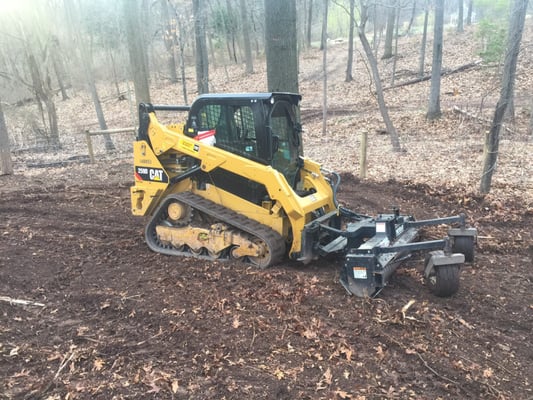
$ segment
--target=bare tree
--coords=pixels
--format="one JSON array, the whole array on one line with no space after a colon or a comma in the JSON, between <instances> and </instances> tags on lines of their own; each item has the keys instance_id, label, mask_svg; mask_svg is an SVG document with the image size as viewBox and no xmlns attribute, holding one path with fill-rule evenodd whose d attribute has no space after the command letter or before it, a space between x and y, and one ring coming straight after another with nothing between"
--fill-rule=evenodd
<instances>
[{"instance_id":1,"label":"bare tree","mask_svg":"<svg viewBox=\"0 0 533 400\"><path fill-rule=\"evenodd\" d=\"M408 25L404 33L404 35L409 35L409 34L415 18L417 9L417 2L418 1L414 0L412 4L411 13L411 14Z\"/></svg>"},{"instance_id":2,"label":"bare tree","mask_svg":"<svg viewBox=\"0 0 533 400\"><path fill-rule=\"evenodd\" d=\"M467 5L468 3L467 14L466 23L469 27L472 23L473 5L473 0L466 0L468 1Z\"/></svg>"},{"instance_id":3,"label":"bare tree","mask_svg":"<svg viewBox=\"0 0 533 400\"><path fill-rule=\"evenodd\" d=\"M13 173L13 169L9 141L9 137L5 120L1 99L0 100L0 175L9 175Z\"/></svg>"},{"instance_id":4,"label":"bare tree","mask_svg":"<svg viewBox=\"0 0 533 400\"><path fill-rule=\"evenodd\" d=\"M81 36L79 27L81 23L79 16L80 14L79 9L75 9L76 4L69 0L64 0L64 3L67 15L67 19L69 24L69 28L74 46L79 52L79 58L83 71L92 99L100 129L103 130L107 130L107 125L99 96L97 90L94 75L92 69L92 60L89 51L89 46L86 44ZM109 134L105 134L104 137L105 147L108 152L116 149Z\"/></svg>"},{"instance_id":5,"label":"bare tree","mask_svg":"<svg viewBox=\"0 0 533 400\"><path fill-rule=\"evenodd\" d=\"M60 57L61 52L58 38L55 36L53 36L50 41L50 54L53 66L54 71L62 96L62 100L66 100L69 99L65 83L64 84L65 69L61 55Z\"/></svg>"},{"instance_id":6,"label":"bare tree","mask_svg":"<svg viewBox=\"0 0 533 400\"><path fill-rule=\"evenodd\" d=\"M309 4L307 21L306 32L306 42L307 48L311 48L311 37L312 29L313 9L313 4L314 0L309 0Z\"/></svg>"},{"instance_id":7,"label":"bare tree","mask_svg":"<svg viewBox=\"0 0 533 400\"><path fill-rule=\"evenodd\" d=\"M326 37L327 33L328 21L328 12L329 0L323 0L324 3L322 36L323 50L323 63L322 67L323 73L323 107L322 130L322 134L326 136L327 120L327 80L328 76L327 71L327 49L328 49Z\"/></svg>"},{"instance_id":8,"label":"bare tree","mask_svg":"<svg viewBox=\"0 0 533 400\"><path fill-rule=\"evenodd\" d=\"M137 103L146 102L150 102L149 78L146 52L142 32L140 21L140 12L141 8L140 0L123 0L123 13L126 23L126 32L130 62L130 68L133 79L136 101Z\"/></svg>"},{"instance_id":9,"label":"bare tree","mask_svg":"<svg viewBox=\"0 0 533 400\"><path fill-rule=\"evenodd\" d=\"M499 138L503 120L514 90L517 63L524 26L526 13L528 4L528 0L513 0L509 23L505 59L502 77L500 96L496 106L491 127L489 132L486 137L485 146L483 169L480 186L480 192L485 194L490 192L493 173L496 167L499 148Z\"/></svg>"},{"instance_id":10,"label":"bare tree","mask_svg":"<svg viewBox=\"0 0 533 400\"><path fill-rule=\"evenodd\" d=\"M457 28L457 32L459 33L463 33L464 31L464 0L457 0L458 2L458 13Z\"/></svg>"},{"instance_id":11,"label":"bare tree","mask_svg":"<svg viewBox=\"0 0 533 400\"><path fill-rule=\"evenodd\" d=\"M441 72L442 64L443 31L444 0L435 0L435 20L434 27L433 50L433 56L430 95L429 100L428 111L426 117L431 120L437 119L441 116L440 101Z\"/></svg>"},{"instance_id":12,"label":"bare tree","mask_svg":"<svg viewBox=\"0 0 533 400\"><path fill-rule=\"evenodd\" d=\"M384 59L388 59L393 57L393 43L394 31L396 16L396 0L389 0L387 14L387 20L386 33L384 47L384 53L382 57Z\"/></svg>"},{"instance_id":13,"label":"bare tree","mask_svg":"<svg viewBox=\"0 0 533 400\"><path fill-rule=\"evenodd\" d=\"M193 0L194 29L195 31L196 57L196 74L198 93L201 94L209 92L208 56L206 39L205 18L205 7L204 0Z\"/></svg>"},{"instance_id":14,"label":"bare tree","mask_svg":"<svg viewBox=\"0 0 533 400\"><path fill-rule=\"evenodd\" d=\"M357 28L359 37L363 47L365 54L370 65L376 90L376 92L379 108L386 127L387 133L390 134L393 151L400 152L401 148L398 134L390 118L385 101L384 94L376 58L369 43L365 33L365 28L368 17L368 4L363 0L361 0L361 22Z\"/></svg>"},{"instance_id":15,"label":"bare tree","mask_svg":"<svg viewBox=\"0 0 533 400\"><path fill-rule=\"evenodd\" d=\"M47 111L49 134L49 144L53 147L60 147L57 113L50 85L44 82L49 82L49 77L45 77L44 80L31 46L26 41L26 56L32 82L32 84L38 106L42 114L43 113L42 104L43 102Z\"/></svg>"},{"instance_id":16,"label":"bare tree","mask_svg":"<svg viewBox=\"0 0 533 400\"><path fill-rule=\"evenodd\" d=\"M175 11L175 13L177 20L176 25L177 23L178 35L180 71L182 83L182 88L184 100L185 104L188 104L187 87L186 83L185 62L185 54L184 56L185 48L185 42L186 42L183 25L184 25L184 18Z\"/></svg>"},{"instance_id":17,"label":"bare tree","mask_svg":"<svg viewBox=\"0 0 533 400\"><path fill-rule=\"evenodd\" d=\"M346 73L345 81L350 83L353 79L352 71L353 69L354 45L354 36L355 18L354 14L355 8L355 0L350 0L350 9L349 14L350 18L348 46L348 57Z\"/></svg>"},{"instance_id":18,"label":"bare tree","mask_svg":"<svg viewBox=\"0 0 533 400\"><path fill-rule=\"evenodd\" d=\"M427 38L427 33L429 14L429 0L425 0L425 9L424 18L423 33L422 37L420 54L419 63L419 69L418 73L419 77L423 77L425 70L425 57Z\"/></svg>"},{"instance_id":19,"label":"bare tree","mask_svg":"<svg viewBox=\"0 0 533 400\"><path fill-rule=\"evenodd\" d=\"M175 55L176 33L176 21L172 19L170 14L168 0L160 0L161 12L163 20L163 40L165 47L167 51L167 58L170 81L173 83L178 83L176 62Z\"/></svg>"},{"instance_id":20,"label":"bare tree","mask_svg":"<svg viewBox=\"0 0 533 400\"><path fill-rule=\"evenodd\" d=\"M532 136L533 138L533 97L531 98L530 113L530 118L528 128L528 135Z\"/></svg>"},{"instance_id":21,"label":"bare tree","mask_svg":"<svg viewBox=\"0 0 533 400\"><path fill-rule=\"evenodd\" d=\"M245 57L245 73L249 74L253 73L253 64L251 47L250 36L250 30L249 21L246 4L246 0L240 0L240 9L242 29L242 34L244 47Z\"/></svg>"}]
</instances>

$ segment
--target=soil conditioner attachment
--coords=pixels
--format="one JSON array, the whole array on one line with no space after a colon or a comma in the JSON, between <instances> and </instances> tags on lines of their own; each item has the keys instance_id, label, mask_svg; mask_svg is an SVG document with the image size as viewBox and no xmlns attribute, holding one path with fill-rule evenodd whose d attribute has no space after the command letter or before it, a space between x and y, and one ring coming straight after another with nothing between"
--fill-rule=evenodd
<instances>
[{"instance_id":1,"label":"soil conditioner attachment","mask_svg":"<svg viewBox=\"0 0 533 400\"><path fill-rule=\"evenodd\" d=\"M412 216L402 215L398 209L374 217L363 215L339 205L335 196L341 181L339 175L325 170L317 163L303 156L299 105L301 96L289 93L209 94L198 97L191 106L140 104L138 137L134 144L134 167L135 185L130 189L133 215L149 217L145 230L146 242L152 250L163 254L192 257L210 260L240 260L264 269L287 257L306 264L320 257L336 257L340 259L340 282L349 293L359 296L374 296L385 286L398 266L413 252L427 251L423 274L431 291L439 296L450 296L458 290L460 268L463 263L473 261L477 230L467 227L464 215L417 221ZM417 241L420 228L425 226L449 224L447 236L441 240ZM186 113L182 123L168 123L157 120L178 113Z\"/></svg>"}]
</instances>

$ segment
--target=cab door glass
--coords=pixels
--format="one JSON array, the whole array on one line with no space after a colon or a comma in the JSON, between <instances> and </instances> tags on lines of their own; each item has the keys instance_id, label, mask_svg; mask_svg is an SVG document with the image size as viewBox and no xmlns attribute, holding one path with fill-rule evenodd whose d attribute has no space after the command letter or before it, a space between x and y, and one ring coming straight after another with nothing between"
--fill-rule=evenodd
<instances>
[{"instance_id":1,"label":"cab door glass","mask_svg":"<svg viewBox=\"0 0 533 400\"><path fill-rule=\"evenodd\" d=\"M288 102L284 101L278 101L273 107L270 117L270 125L273 141L278 143L275 149L273 147L272 166L284 175L291 187L295 187L299 166L299 156L301 152L300 133L301 129L292 105Z\"/></svg>"}]
</instances>

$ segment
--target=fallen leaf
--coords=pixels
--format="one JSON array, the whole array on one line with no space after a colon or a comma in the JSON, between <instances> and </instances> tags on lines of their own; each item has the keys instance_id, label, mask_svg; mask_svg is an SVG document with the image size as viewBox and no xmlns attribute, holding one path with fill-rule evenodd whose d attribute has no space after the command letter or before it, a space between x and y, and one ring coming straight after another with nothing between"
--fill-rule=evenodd
<instances>
[{"instance_id":1,"label":"fallen leaf","mask_svg":"<svg viewBox=\"0 0 533 400\"><path fill-rule=\"evenodd\" d=\"M158 394L160 392L161 388L158 386L157 386L155 382L151 382L150 385L151 389L146 393L153 393Z\"/></svg>"},{"instance_id":2,"label":"fallen leaf","mask_svg":"<svg viewBox=\"0 0 533 400\"><path fill-rule=\"evenodd\" d=\"M93 363L93 370L99 371L102 370L102 369L105 364L104 360L103 360L100 358L96 358Z\"/></svg>"},{"instance_id":3,"label":"fallen leaf","mask_svg":"<svg viewBox=\"0 0 533 400\"><path fill-rule=\"evenodd\" d=\"M491 378L493 375L493 371L490 367L486 369L483 372L483 377L487 378Z\"/></svg>"},{"instance_id":4,"label":"fallen leaf","mask_svg":"<svg viewBox=\"0 0 533 400\"><path fill-rule=\"evenodd\" d=\"M346 392L347 391L340 390L336 390L335 393L337 395L342 399L353 399L353 396Z\"/></svg>"},{"instance_id":5,"label":"fallen leaf","mask_svg":"<svg viewBox=\"0 0 533 400\"><path fill-rule=\"evenodd\" d=\"M171 389L174 394L176 394L179 388L179 384L177 380L173 380L171 384Z\"/></svg>"}]
</instances>

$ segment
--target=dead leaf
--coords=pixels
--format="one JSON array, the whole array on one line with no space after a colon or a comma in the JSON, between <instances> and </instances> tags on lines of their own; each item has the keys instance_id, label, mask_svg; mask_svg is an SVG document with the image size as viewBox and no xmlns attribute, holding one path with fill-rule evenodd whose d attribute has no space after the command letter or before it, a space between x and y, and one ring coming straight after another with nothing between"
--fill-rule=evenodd
<instances>
[{"instance_id":1,"label":"dead leaf","mask_svg":"<svg viewBox=\"0 0 533 400\"><path fill-rule=\"evenodd\" d=\"M347 391L340 390L336 390L335 393L337 395L342 399L353 399L353 396L346 392Z\"/></svg>"},{"instance_id":2,"label":"dead leaf","mask_svg":"<svg viewBox=\"0 0 533 400\"><path fill-rule=\"evenodd\" d=\"M302 336L306 338L307 339L316 339L317 337L318 336L316 331L308 329L307 329L302 332Z\"/></svg>"},{"instance_id":3,"label":"dead leaf","mask_svg":"<svg viewBox=\"0 0 533 400\"><path fill-rule=\"evenodd\" d=\"M157 386L155 382L150 382L150 385L151 389L146 393L153 393L158 394L160 392L161 388L158 386Z\"/></svg>"},{"instance_id":4,"label":"dead leaf","mask_svg":"<svg viewBox=\"0 0 533 400\"><path fill-rule=\"evenodd\" d=\"M378 345L378 346L374 348L376 352L377 357L381 360L385 357L385 354L383 349L381 345Z\"/></svg>"},{"instance_id":5,"label":"dead leaf","mask_svg":"<svg viewBox=\"0 0 533 400\"><path fill-rule=\"evenodd\" d=\"M285 373L281 370L278 368L277 368L274 373L274 374L278 380L281 380L285 377Z\"/></svg>"},{"instance_id":6,"label":"dead leaf","mask_svg":"<svg viewBox=\"0 0 533 400\"><path fill-rule=\"evenodd\" d=\"M473 329L474 328L471 324L467 323L464 319L460 318L458 320L461 324L469 329Z\"/></svg>"},{"instance_id":7,"label":"dead leaf","mask_svg":"<svg viewBox=\"0 0 533 400\"><path fill-rule=\"evenodd\" d=\"M177 380L173 380L171 384L171 389L174 394L176 394L179 388L179 384Z\"/></svg>"},{"instance_id":8,"label":"dead leaf","mask_svg":"<svg viewBox=\"0 0 533 400\"><path fill-rule=\"evenodd\" d=\"M490 367L486 369L483 372L483 377L487 378L491 378L493 375L493 371Z\"/></svg>"},{"instance_id":9,"label":"dead leaf","mask_svg":"<svg viewBox=\"0 0 533 400\"><path fill-rule=\"evenodd\" d=\"M236 315L233 317L233 321L232 324L233 328L237 329L242 325L240 321L239 322L239 317L240 316Z\"/></svg>"},{"instance_id":10,"label":"dead leaf","mask_svg":"<svg viewBox=\"0 0 533 400\"><path fill-rule=\"evenodd\" d=\"M93 370L99 371L102 370L103 366L105 365L105 361L100 358L96 358L93 363Z\"/></svg>"},{"instance_id":11,"label":"dead leaf","mask_svg":"<svg viewBox=\"0 0 533 400\"><path fill-rule=\"evenodd\" d=\"M328 368L325 372L323 376L324 383L325 382L327 385L331 385L332 381L332 373L330 368L328 366Z\"/></svg>"}]
</instances>

